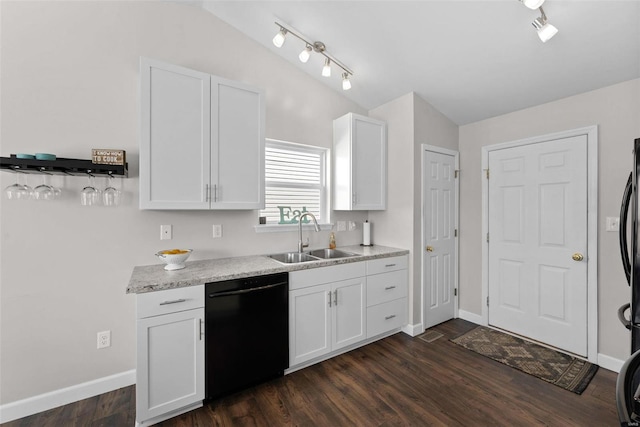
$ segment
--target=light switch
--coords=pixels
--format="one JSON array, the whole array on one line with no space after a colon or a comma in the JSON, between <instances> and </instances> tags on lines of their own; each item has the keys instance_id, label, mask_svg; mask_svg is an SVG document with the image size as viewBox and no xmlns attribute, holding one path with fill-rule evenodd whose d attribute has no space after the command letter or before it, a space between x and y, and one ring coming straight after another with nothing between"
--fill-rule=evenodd
<instances>
[{"instance_id":1,"label":"light switch","mask_svg":"<svg viewBox=\"0 0 640 427\"><path fill-rule=\"evenodd\" d=\"M346 231L346 221L337 221L337 231Z\"/></svg>"}]
</instances>

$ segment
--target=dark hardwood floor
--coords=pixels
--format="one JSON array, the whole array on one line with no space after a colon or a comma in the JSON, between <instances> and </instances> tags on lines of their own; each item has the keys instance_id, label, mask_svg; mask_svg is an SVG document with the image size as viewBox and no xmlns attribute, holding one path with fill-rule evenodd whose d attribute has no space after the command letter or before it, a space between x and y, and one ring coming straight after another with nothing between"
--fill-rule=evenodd
<instances>
[{"instance_id":1,"label":"dark hardwood floor","mask_svg":"<svg viewBox=\"0 0 640 427\"><path fill-rule=\"evenodd\" d=\"M391 426L401 425L412 426L436 425L441 426L618 426L615 399L616 373L601 368L583 394L577 395L462 348L448 340L476 326L458 318L434 327L445 335L431 343L401 333L297 372L210 403L199 409L159 424L163 426ZM4 424L2 427L33 426L133 426L135 417L135 392L132 386Z\"/></svg>"}]
</instances>

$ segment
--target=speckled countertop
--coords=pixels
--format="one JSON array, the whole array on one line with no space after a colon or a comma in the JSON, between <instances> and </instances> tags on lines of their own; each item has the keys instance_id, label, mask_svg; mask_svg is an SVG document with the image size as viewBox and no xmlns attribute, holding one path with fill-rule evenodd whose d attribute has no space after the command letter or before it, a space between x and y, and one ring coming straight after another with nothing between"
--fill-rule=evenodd
<instances>
[{"instance_id":1,"label":"speckled countertop","mask_svg":"<svg viewBox=\"0 0 640 427\"><path fill-rule=\"evenodd\" d=\"M192 261L186 262L186 268L181 270L169 271L164 270L164 264L160 264L135 267L126 290L127 293L142 293L182 287L199 285L212 282L283 272L301 270L395 256L406 255L410 251L401 249L382 246L363 247L358 245L337 248L343 251L358 254L353 257L313 261L291 264L283 264L266 256L251 256Z\"/></svg>"}]
</instances>

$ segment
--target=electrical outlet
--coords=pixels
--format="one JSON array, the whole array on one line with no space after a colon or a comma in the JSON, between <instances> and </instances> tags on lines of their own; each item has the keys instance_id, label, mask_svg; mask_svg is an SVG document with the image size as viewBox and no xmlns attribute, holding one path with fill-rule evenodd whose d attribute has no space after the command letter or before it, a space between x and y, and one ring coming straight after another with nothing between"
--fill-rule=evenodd
<instances>
[{"instance_id":1,"label":"electrical outlet","mask_svg":"<svg viewBox=\"0 0 640 427\"><path fill-rule=\"evenodd\" d=\"M356 223L353 221L349 221L348 224L348 231L352 231L356 230Z\"/></svg>"},{"instance_id":2,"label":"electrical outlet","mask_svg":"<svg viewBox=\"0 0 640 427\"><path fill-rule=\"evenodd\" d=\"M172 238L172 225L161 225L161 228L160 233L161 231L160 239L163 240L171 240Z\"/></svg>"},{"instance_id":3,"label":"electrical outlet","mask_svg":"<svg viewBox=\"0 0 640 427\"><path fill-rule=\"evenodd\" d=\"M222 236L222 225L218 224L214 224L213 227L213 238L221 238Z\"/></svg>"},{"instance_id":4,"label":"electrical outlet","mask_svg":"<svg viewBox=\"0 0 640 427\"><path fill-rule=\"evenodd\" d=\"M97 333L97 349L99 349L106 348L111 346L111 332L109 329L108 331L104 331L100 332Z\"/></svg>"},{"instance_id":5,"label":"electrical outlet","mask_svg":"<svg viewBox=\"0 0 640 427\"><path fill-rule=\"evenodd\" d=\"M344 221L337 221L337 231L346 231L346 222Z\"/></svg>"}]
</instances>

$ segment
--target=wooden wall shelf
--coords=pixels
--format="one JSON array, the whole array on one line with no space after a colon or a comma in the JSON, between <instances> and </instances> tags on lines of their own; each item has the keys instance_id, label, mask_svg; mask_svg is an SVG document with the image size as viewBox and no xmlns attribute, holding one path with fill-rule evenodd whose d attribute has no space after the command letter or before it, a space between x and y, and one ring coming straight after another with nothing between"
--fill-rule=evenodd
<instances>
[{"instance_id":1,"label":"wooden wall shelf","mask_svg":"<svg viewBox=\"0 0 640 427\"><path fill-rule=\"evenodd\" d=\"M127 177L128 173L127 164L123 165L111 165L95 164L90 160L59 158L55 160L19 159L14 154L9 157L0 157L0 170L24 173L51 174L78 176L92 175L97 176L116 176Z\"/></svg>"}]
</instances>

